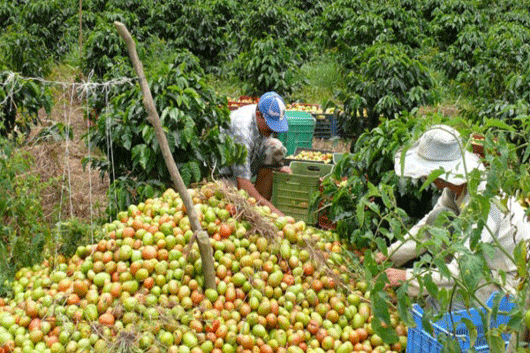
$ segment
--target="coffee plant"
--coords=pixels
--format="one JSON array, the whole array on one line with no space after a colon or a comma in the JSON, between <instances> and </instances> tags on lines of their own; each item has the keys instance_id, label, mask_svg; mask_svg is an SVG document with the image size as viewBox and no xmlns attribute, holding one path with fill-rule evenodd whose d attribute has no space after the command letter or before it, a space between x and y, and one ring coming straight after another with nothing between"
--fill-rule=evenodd
<instances>
[{"instance_id":1,"label":"coffee plant","mask_svg":"<svg viewBox=\"0 0 530 353\"><path fill-rule=\"evenodd\" d=\"M84 46L84 52L81 59L81 68L85 76L93 76L100 79L104 77L116 64L116 60L128 57L126 47L112 24L99 24L88 37Z\"/></svg>"},{"instance_id":2,"label":"coffee plant","mask_svg":"<svg viewBox=\"0 0 530 353\"><path fill-rule=\"evenodd\" d=\"M52 61L47 50L45 43L41 37L33 35L27 32L20 23L18 23L7 28L4 32L0 34L0 58L6 67L5 69L13 71L27 77L42 77L48 74L51 69Z\"/></svg>"},{"instance_id":3,"label":"coffee plant","mask_svg":"<svg viewBox=\"0 0 530 353\"><path fill-rule=\"evenodd\" d=\"M358 135L365 128L372 129L378 126L380 117L381 116L391 119L402 111L410 111L424 105L430 105L436 102L437 98L434 88L434 81L428 70L420 61L410 58L400 46L385 44L377 44L368 48L353 59L351 63L353 69L348 76L347 90L342 92L340 96L344 102L345 113L342 117L342 123L350 135Z\"/></svg>"},{"instance_id":4,"label":"coffee plant","mask_svg":"<svg viewBox=\"0 0 530 353\"><path fill-rule=\"evenodd\" d=\"M0 23L2 23L4 28L0 28L0 33L2 32L8 27L13 24L17 21L16 16L17 14L16 9L14 5L11 1L6 0L2 0L1 2L0 0Z\"/></svg>"},{"instance_id":5,"label":"coffee plant","mask_svg":"<svg viewBox=\"0 0 530 353\"><path fill-rule=\"evenodd\" d=\"M66 28L63 23L68 19L76 15L76 8L68 5L73 5L74 1L44 0L38 0L32 1L22 8L20 15L20 19L26 29L31 35L42 39L47 50L47 54L55 59L60 58L70 50L70 45L73 43L63 38Z\"/></svg>"},{"instance_id":6,"label":"coffee plant","mask_svg":"<svg viewBox=\"0 0 530 353\"><path fill-rule=\"evenodd\" d=\"M0 81L6 83L0 87L0 136L16 137L18 135L28 134L30 132L32 125L39 122L39 110L43 108L49 114L53 105L52 96L48 88L34 81L23 78L18 74L11 71L0 71Z\"/></svg>"},{"instance_id":7,"label":"coffee plant","mask_svg":"<svg viewBox=\"0 0 530 353\"><path fill-rule=\"evenodd\" d=\"M183 179L186 184L197 182L210 175L212 168L219 168L242 160L245 155L241 145L235 144L219 130L228 127L229 119L226 99L218 95L206 83L198 59L188 52L183 51L176 54L172 62L162 67L158 67L158 72L152 72L152 78L149 84L161 122L166 133L170 149ZM102 172L108 173L112 182L121 177L128 177L140 182L157 181L162 185L170 185L171 179L160 150L153 128L147 121L147 113L143 105L141 92L138 85L125 89L117 94L97 119L95 128L87 135L88 143L95 145L107 153L106 160L93 161Z\"/></svg>"},{"instance_id":8,"label":"coffee plant","mask_svg":"<svg viewBox=\"0 0 530 353\"><path fill-rule=\"evenodd\" d=\"M291 93L298 82L296 81L300 68L301 63L299 55L287 46L283 39L276 39L272 36L269 36L262 40L256 40L252 43L250 51L241 53L237 59L236 65L239 78L244 84L244 91L251 95L258 96L268 91L275 91L282 95L287 95Z\"/></svg>"}]
</instances>

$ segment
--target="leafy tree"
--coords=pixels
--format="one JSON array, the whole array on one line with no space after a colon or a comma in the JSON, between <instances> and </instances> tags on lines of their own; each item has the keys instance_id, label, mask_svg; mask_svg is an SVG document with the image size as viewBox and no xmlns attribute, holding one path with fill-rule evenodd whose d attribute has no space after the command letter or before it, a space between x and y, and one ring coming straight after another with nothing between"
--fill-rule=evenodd
<instances>
[{"instance_id":1,"label":"leafy tree","mask_svg":"<svg viewBox=\"0 0 530 353\"><path fill-rule=\"evenodd\" d=\"M0 36L0 58L7 69L17 72L27 77L44 77L50 72L52 63L49 56L44 42L41 37L33 35L27 32L20 23L18 23L6 29Z\"/></svg>"},{"instance_id":2,"label":"leafy tree","mask_svg":"<svg viewBox=\"0 0 530 353\"><path fill-rule=\"evenodd\" d=\"M443 70L449 79L456 79L459 74L462 73L468 72L476 65L475 56L475 51L483 46L484 38L484 34L482 29L473 25L467 25L460 33L454 44L448 47L447 51L444 51L438 54L435 59L435 65Z\"/></svg>"},{"instance_id":3,"label":"leafy tree","mask_svg":"<svg viewBox=\"0 0 530 353\"><path fill-rule=\"evenodd\" d=\"M205 66L218 66L219 55L227 48L230 47L230 38L227 29L228 22L232 17L236 9L236 4L231 1L217 1L212 4L208 1L204 1L199 7L196 2L188 4L183 7L183 16L177 19L175 24L179 31L177 36L173 39L172 43L175 47L186 49L198 57Z\"/></svg>"},{"instance_id":4,"label":"leafy tree","mask_svg":"<svg viewBox=\"0 0 530 353\"><path fill-rule=\"evenodd\" d=\"M327 48L333 48L337 46L340 35L344 28L349 25L350 21L356 17L363 14L367 9L365 2L357 0L340 0L338 1L334 1L330 4L324 7L322 14L317 23L317 32L316 39L320 46Z\"/></svg>"},{"instance_id":5,"label":"leafy tree","mask_svg":"<svg viewBox=\"0 0 530 353\"><path fill-rule=\"evenodd\" d=\"M248 7L248 13L239 12L241 29L240 44L241 51L246 51L257 41L265 40L270 37L283 40L286 44L292 48L296 48L298 43L298 38L293 36L293 31L296 26L293 14L285 7L275 1L269 0L259 3L258 7L252 6Z\"/></svg>"},{"instance_id":6,"label":"leafy tree","mask_svg":"<svg viewBox=\"0 0 530 353\"><path fill-rule=\"evenodd\" d=\"M473 62L477 64L471 66L470 70L460 73L458 80L469 86L471 90L481 97L492 99L503 99L512 100L519 97L509 97L510 92L507 91L505 81L511 74L521 72L522 68L527 68L527 63L530 58L530 30L524 26L514 23L500 22L490 27L484 35L482 45L473 50Z\"/></svg>"},{"instance_id":7,"label":"leafy tree","mask_svg":"<svg viewBox=\"0 0 530 353\"><path fill-rule=\"evenodd\" d=\"M2 32L11 25L15 23L16 23L18 13L14 5L11 1L7 0L4 0L0 1L0 23L4 25L0 29L0 33Z\"/></svg>"},{"instance_id":8,"label":"leafy tree","mask_svg":"<svg viewBox=\"0 0 530 353\"><path fill-rule=\"evenodd\" d=\"M423 14L425 18L429 23L428 29L435 39L439 47L443 50L456 41L460 32L468 25L483 25L489 20L483 14L479 12L474 2L465 0L427 0L423 7Z\"/></svg>"}]
</instances>

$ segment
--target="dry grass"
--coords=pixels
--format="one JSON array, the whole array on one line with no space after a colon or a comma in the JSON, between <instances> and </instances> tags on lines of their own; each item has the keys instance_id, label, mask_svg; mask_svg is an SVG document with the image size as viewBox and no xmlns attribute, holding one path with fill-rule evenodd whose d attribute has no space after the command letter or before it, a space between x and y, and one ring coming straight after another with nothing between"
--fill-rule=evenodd
<instances>
[{"instance_id":1,"label":"dry grass","mask_svg":"<svg viewBox=\"0 0 530 353\"><path fill-rule=\"evenodd\" d=\"M56 99L54 108L48 117L43 111L40 115L42 123L33 129L28 144L22 147L34 158L34 164L31 172L39 175L43 182L54 180L53 186L46 189L43 196L43 209L47 218L51 220L53 214L58 214L60 220L75 218L91 222L98 218L103 216L107 201L106 194L108 187L108 179L101 179L97 170L82 166L82 159L87 156L100 154L96 149L89 150L82 137L88 130L87 122L83 117L83 106L72 96L72 92L56 90ZM59 122L69 126L73 132L73 138L62 141L52 141L36 138L41 130Z\"/></svg>"},{"instance_id":2,"label":"dry grass","mask_svg":"<svg viewBox=\"0 0 530 353\"><path fill-rule=\"evenodd\" d=\"M331 140L314 138L312 144L312 149L325 150L330 150L336 153L350 153L350 147L351 141L341 140L343 139Z\"/></svg>"}]
</instances>

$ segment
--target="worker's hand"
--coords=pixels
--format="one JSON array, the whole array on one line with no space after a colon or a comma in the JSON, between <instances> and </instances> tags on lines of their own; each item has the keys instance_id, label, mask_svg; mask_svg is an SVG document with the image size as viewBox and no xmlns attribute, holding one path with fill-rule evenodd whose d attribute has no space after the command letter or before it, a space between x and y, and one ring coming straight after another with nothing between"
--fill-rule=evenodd
<instances>
[{"instance_id":1,"label":"worker's hand","mask_svg":"<svg viewBox=\"0 0 530 353\"><path fill-rule=\"evenodd\" d=\"M291 170L290 166L283 166L278 170L283 173L292 174L292 170Z\"/></svg>"},{"instance_id":2,"label":"worker's hand","mask_svg":"<svg viewBox=\"0 0 530 353\"><path fill-rule=\"evenodd\" d=\"M387 257L380 252L377 252L374 257L375 260L377 264L381 264L383 262L387 260Z\"/></svg>"},{"instance_id":3,"label":"worker's hand","mask_svg":"<svg viewBox=\"0 0 530 353\"><path fill-rule=\"evenodd\" d=\"M406 281L406 272L407 271L393 268L388 268L385 272L389 280L389 285L388 283L387 287L395 287L399 286L404 282Z\"/></svg>"}]
</instances>

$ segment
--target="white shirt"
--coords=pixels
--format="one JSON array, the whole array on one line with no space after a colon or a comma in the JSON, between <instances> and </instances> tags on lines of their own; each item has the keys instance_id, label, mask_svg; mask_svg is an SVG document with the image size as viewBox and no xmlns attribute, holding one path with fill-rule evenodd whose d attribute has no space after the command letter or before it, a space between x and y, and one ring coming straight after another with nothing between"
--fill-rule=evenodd
<instances>
[{"instance_id":1,"label":"white shirt","mask_svg":"<svg viewBox=\"0 0 530 353\"><path fill-rule=\"evenodd\" d=\"M494 243L494 239L498 240L499 246L503 248L507 254L513 255L514 249L519 242L526 239L530 239L530 226L524 210L514 197L508 200L507 207L508 211L505 215L492 201L486 224L481 235L481 241L487 243ZM429 215L441 208L454 211L458 215L469 200L469 195L465 192L458 200L450 189L445 188L432 211L416 224L405 237L404 242L397 242L391 245L388 250L390 258L397 267L416 257L426 250L425 248L416 249L416 241L411 239L417 236L419 231L426 223ZM496 246L492 257L486 256L485 260L487 265L492 271L494 276L500 271L505 272L507 281L506 286L508 290L515 290L517 283L517 267L505 254L500 248ZM417 281L411 279L414 277L412 269L407 269L407 280L411 280L409 284L409 294L417 295L419 291L419 285ZM438 273L433 273L433 281L441 287L452 288L453 284L451 280L443 277ZM453 275L458 276L459 272L458 260L455 258L449 262L448 267ZM484 288L484 293L476 293L481 297L486 299L494 288Z\"/></svg>"}]
</instances>

